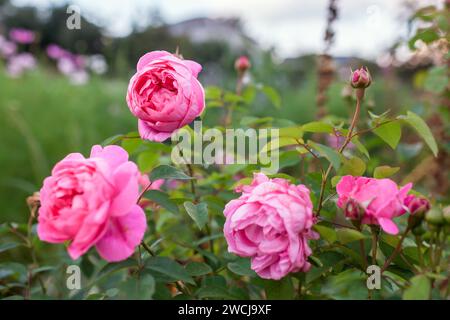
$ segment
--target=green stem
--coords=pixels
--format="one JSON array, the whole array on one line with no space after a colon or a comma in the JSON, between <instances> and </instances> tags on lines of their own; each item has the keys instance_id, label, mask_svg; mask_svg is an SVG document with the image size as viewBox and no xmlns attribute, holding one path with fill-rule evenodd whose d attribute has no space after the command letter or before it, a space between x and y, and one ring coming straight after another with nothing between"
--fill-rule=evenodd
<instances>
[{"instance_id":1,"label":"green stem","mask_svg":"<svg viewBox=\"0 0 450 320\"><path fill-rule=\"evenodd\" d=\"M376 229L374 228L372 228L372 264L375 265L377 264L377 259L376 261L377 255L378 235L378 233Z\"/></svg>"},{"instance_id":2,"label":"green stem","mask_svg":"<svg viewBox=\"0 0 450 320\"><path fill-rule=\"evenodd\" d=\"M142 240L141 245L151 256L155 256L155 254L147 244L143 241Z\"/></svg>"},{"instance_id":3,"label":"green stem","mask_svg":"<svg viewBox=\"0 0 450 320\"><path fill-rule=\"evenodd\" d=\"M419 262L421 269L424 269L424 260L422 250L422 240L420 236L415 236L417 246L418 250Z\"/></svg>"},{"instance_id":4,"label":"green stem","mask_svg":"<svg viewBox=\"0 0 450 320\"><path fill-rule=\"evenodd\" d=\"M406 228L399 241L394 251L390 256L385 262L381 270L381 273L383 273L389 266L393 260L399 253L401 251L402 245L403 242L410 229L411 228Z\"/></svg>"},{"instance_id":5,"label":"green stem","mask_svg":"<svg viewBox=\"0 0 450 320\"><path fill-rule=\"evenodd\" d=\"M361 107L361 103L364 96L364 89L357 89L357 95L355 112L351 121L350 127L345 140L341 147L339 148L338 153L342 153L345 149L348 144L350 143L353 136L353 132L356 126L357 120L358 120ZM322 178L319 198L318 203L318 207L316 211L316 216L320 216L320 212L323 206L323 201L325 189L329 175L332 169L332 165L330 163L325 173L326 174L322 174Z\"/></svg>"}]
</instances>

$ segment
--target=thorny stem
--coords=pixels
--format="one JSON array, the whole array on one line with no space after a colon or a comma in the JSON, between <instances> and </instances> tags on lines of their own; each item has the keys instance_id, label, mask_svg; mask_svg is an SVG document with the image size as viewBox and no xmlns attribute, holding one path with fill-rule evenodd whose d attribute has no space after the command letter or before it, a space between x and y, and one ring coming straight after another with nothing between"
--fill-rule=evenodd
<instances>
[{"instance_id":1,"label":"thorny stem","mask_svg":"<svg viewBox=\"0 0 450 320\"><path fill-rule=\"evenodd\" d=\"M364 89L357 89L356 100L356 106L354 114L345 140L341 147L339 148L338 153L342 153L350 142L353 136L353 132L357 122L359 116L361 105L362 100L364 96ZM318 204L318 208L316 212L317 217L319 215L323 205L323 201L325 188L328 178L329 174L330 174L332 169L332 165L330 163L324 175L322 173L322 177L320 193Z\"/></svg>"},{"instance_id":2,"label":"thorny stem","mask_svg":"<svg viewBox=\"0 0 450 320\"><path fill-rule=\"evenodd\" d=\"M381 273L383 273L389 266L393 260L399 253L401 251L402 245L403 242L406 237L406 236L410 230L409 226L408 228L406 228L399 241L394 251L385 262L381 270Z\"/></svg>"}]
</instances>

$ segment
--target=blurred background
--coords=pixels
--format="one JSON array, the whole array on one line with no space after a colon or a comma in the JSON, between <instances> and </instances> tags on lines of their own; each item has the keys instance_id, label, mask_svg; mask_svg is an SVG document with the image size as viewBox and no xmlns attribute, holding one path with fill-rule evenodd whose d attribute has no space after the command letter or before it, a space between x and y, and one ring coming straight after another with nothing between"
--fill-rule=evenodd
<instances>
[{"instance_id":1,"label":"blurred background","mask_svg":"<svg viewBox=\"0 0 450 320\"><path fill-rule=\"evenodd\" d=\"M126 87L139 57L150 50L178 51L186 58L196 60L204 66L199 80L206 86L219 86L233 91L236 79L234 61L241 55L249 56L252 65L246 82L261 83L273 87L281 98L281 109L276 111L264 97L257 98L250 111L253 116L276 116L300 123L331 115L346 117L351 105L345 84L352 69L367 65L375 80L368 93L367 108L378 115L389 109L395 113L411 110L426 118L441 146L448 146L448 128L443 119L448 119L448 33L442 34L448 27L448 1L328 0L207 1L157 0L111 1L90 0L68 1L34 0L0 0L0 223L7 221L25 222L28 214L25 198L40 188L44 177L48 176L53 165L70 152L87 153L92 146L117 133L125 133L136 130L136 121L129 112L125 100ZM417 181L428 180L425 185L437 194L448 195L448 175L440 169L449 167L446 150L432 164L426 156L416 158L424 144L417 138L406 136L395 155L385 148L373 160L373 165L387 158L391 165L402 163L405 172L415 172ZM378 138L366 142L374 148L381 144Z\"/></svg>"}]
</instances>

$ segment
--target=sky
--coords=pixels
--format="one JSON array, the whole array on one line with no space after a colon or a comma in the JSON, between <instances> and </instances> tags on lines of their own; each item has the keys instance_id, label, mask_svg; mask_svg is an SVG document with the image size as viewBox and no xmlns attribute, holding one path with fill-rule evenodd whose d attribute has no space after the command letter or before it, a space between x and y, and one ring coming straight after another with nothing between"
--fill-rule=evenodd
<instances>
[{"instance_id":1,"label":"sky","mask_svg":"<svg viewBox=\"0 0 450 320\"><path fill-rule=\"evenodd\" d=\"M77 5L87 17L105 26L110 33L116 35L126 35L134 24L142 25L147 20L150 12L157 8L165 22L172 23L196 17L240 17L246 33L266 48L273 47L281 59L305 53L319 52L323 51L323 35L325 30L328 0L178 0L73 0L64 2ZM336 40L330 53L336 56L346 56L355 55L371 59L376 58L397 40L406 37L408 31L406 22L407 16L406 3L416 2L421 5L442 3L442 0L338 0L339 18L335 24ZM61 0L16 0L12 3L19 5L35 5L44 9L48 5L61 3Z\"/></svg>"}]
</instances>

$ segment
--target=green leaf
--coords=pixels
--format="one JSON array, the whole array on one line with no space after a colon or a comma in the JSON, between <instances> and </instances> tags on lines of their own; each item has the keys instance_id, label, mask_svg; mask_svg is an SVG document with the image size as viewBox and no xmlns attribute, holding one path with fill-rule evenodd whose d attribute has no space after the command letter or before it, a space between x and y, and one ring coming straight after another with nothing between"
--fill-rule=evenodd
<instances>
[{"instance_id":1,"label":"green leaf","mask_svg":"<svg viewBox=\"0 0 450 320\"><path fill-rule=\"evenodd\" d=\"M356 156L349 159L344 158L344 163L339 172L340 175L344 175L361 176L363 175L366 169L366 165L364 161Z\"/></svg>"},{"instance_id":2,"label":"green leaf","mask_svg":"<svg viewBox=\"0 0 450 320\"><path fill-rule=\"evenodd\" d=\"M148 172L158 163L159 155L153 151L147 151L140 153L137 158L137 163L140 171L143 172Z\"/></svg>"},{"instance_id":3,"label":"green leaf","mask_svg":"<svg viewBox=\"0 0 450 320\"><path fill-rule=\"evenodd\" d=\"M159 257L155 256L147 259L145 263L145 268L150 270L155 271L164 275L175 281L181 280L194 285L195 283L189 273L183 267L173 260L166 257Z\"/></svg>"},{"instance_id":4,"label":"green leaf","mask_svg":"<svg viewBox=\"0 0 450 320\"><path fill-rule=\"evenodd\" d=\"M397 172L399 171L400 167L391 167L386 165L384 166L380 166L375 168L374 171L374 175L373 173L374 178L380 179L389 177L393 175Z\"/></svg>"},{"instance_id":5,"label":"green leaf","mask_svg":"<svg viewBox=\"0 0 450 320\"><path fill-rule=\"evenodd\" d=\"M153 181L160 179L172 179L185 180L194 179L193 177L187 176L184 172L177 168L167 165L161 165L152 170L150 174L150 180Z\"/></svg>"},{"instance_id":6,"label":"green leaf","mask_svg":"<svg viewBox=\"0 0 450 320\"><path fill-rule=\"evenodd\" d=\"M220 100L222 95L222 89L218 88L220 87L212 86L207 86L205 89L205 99L208 100Z\"/></svg>"},{"instance_id":7,"label":"green leaf","mask_svg":"<svg viewBox=\"0 0 450 320\"><path fill-rule=\"evenodd\" d=\"M148 273L145 273L139 278L130 277L124 282L120 286L120 291L123 295L122 299L143 300L151 300L155 291L155 280L152 275Z\"/></svg>"},{"instance_id":8,"label":"green leaf","mask_svg":"<svg viewBox=\"0 0 450 320\"><path fill-rule=\"evenodd\" d=\"M434 30L430 29L425 29L417 32L415 36L410 39L408 43L410 49L413 50L415 49L415 44L417 40L421 40L426 43L429 43L439 39L439 35Z\"/></svg>"},{"instance_id":9,"label":"green leaf","mask_svg":"<svg viewBox=\"0 0 450 320\"><path fill-rule=\"evenodd\" d=\"M206 263L198 262L189 262L191 263L187 264L185 268L187 272L188 272L190 276L202 276L213 272L212 268L207 264Z\"/></svg>"},{"instance_id":10,"label":"green leaf","mask_svg":"<svg viewBox=\"0 0 450 320\"><path fill-rule=\"evenodd\" d=\"M301 138L303 134L303 130L302 127L298 126L293 126L295 127L288 127L280 128L279 131L279 136L282 137L286 137Z\"/></svg>"},{"instance_id":11,"label":"green leaf","mask_svg":"<svg viewBox=\"0 0 450 320\"><path fill-rule=\"evenodd\" d=\"M123 261L115 263L110 263L104 266L99 272L97 276L97 279L99 279L108 274L109 274L125 269L132 267L136 267L137 263L134 259L128 259Z\"/></svg>"},{"instance_id":12,"label":"green leaf","mask_svg":"<svg viewBox=\"0 0 450 320\"><path fill-rule=\"evenodd\" d=\"M139 149L139 147L143 144L143 140L139 139L123 139L121 143L121 145L130 155L134 153L135 151Z\"/></svg>"},{"instance_id":13,"label":"green leaf","mask_svg":"<svg viewBox=\"0 0 450 320\"><path fill-rule=\"evenodd\" d=\"M430 281L426 275L417 275L410 280L411 285L404 291L403 295L403 299L406 300L428 300L430 296L431 286L431 285Z\"/></svg>"},{"instance_id":14,"label":"green leaf","mask_svg":"<svg viewBox=\"0 0 450 320\"><path fill-rule=\"evenodd\" d=\"M145 192L144 197L158 204L169 211L176 214L180 212L179 211L177 204L172 201L169 197L169 195L165 193L158 190L147 190L149 191Z\"/></svg>"},{"instance_id":15,"label":"green leaf","mask_svg":"<svg viewBox=\"0 0 450 320\"><path fill-rule=\"evenodd\" d=\"M307 143L314 148L324 157L330 162L335 169L335 170L339 170L341 162L341 157L339 153L335 150L334 149L324 145L310 141Z\"/></svg>"},{"instance_id":16,"label":"green leaf","mask_svg":"<svg viewBox=\"0 0 450 320\"><path fill-rule=\"evenodd\" d=\"M226 287L216 286L206 285L208 286L203 286L196 291L196 295L201 299L209 298L218 299L226 299L228 300L237 299L237 297L235 297L228 292Z\"/></svg>"},{"instance_id":17,"label":"green leaf","mask_svg":"<svg viewBox=\"0 0 450 320\"><path fill-rule=\"evenodd\" d=\"M0 253L4 252L8 250L13 249L21 245L22 244L18 243L11 242L9 243L5 243L0 245Z\"/></svg>"},{"instance_id":18,"label":"green leaf","mask_svg":"<svg viewBox=\"0 0 450 320\"><path fill-rule=\"evenodd\" d=\"M263 284L266 294L267 300L286 300L294 298L294 287L292 281L290 277L285 277L280 280L276 281L272 280L264 280Z\"/></svg>"},{"instance_id":19,"label":"green leaf","mask_svg":"<svg viewBox=\"0 0 450 320\"><path fill-rule=\"evenodd\" d=\"M266 153L270 150L274 150L278 149L282 147L293 145L298 145L298 142L302 143L304 141L300 138L296 139L292 137L281 137L279 138L275 138L270 141L264 146L260 152L262 153Z\"/></svg>"},{"instance_id":20,"label":"green leaf","mask_svg":"<svg viewBox=\"0 0 450 320\"><path fill-rule=\"evenodd\" d=\"M335 230L333 229L322 225L316 224L313 228L319 233L321 237L330 243L334 243L337 239L337 234Z\"/></svg>"},{"instance_id":21,"label":"green leaf","mask_svg":"<svg viewBox=\"0 0 450 320\"><path fill-rule=\"evenodd\" d=\"M240 258L235 261L231 262L227 264L228 269L234 273L243 276L247 276L251 277L256 276L256 274L251 268L250 260L247 258Z\"/></svg>"},{"instance_id":22,"label":"green leaf","mask_svg":"<svg viewBox=\"0 0 450 320\"><path fill-rule=\"evenodd\" d=\"M196 205L191 202L187 201L183 203L186 210L189 215L194 221L198 227L200 229L204 229L203 228L208 221L208 213L207 204L203 202Z\"/></svg>"},{"instance_id":23,"label":"green leaf","mask_svg":"<svg viewBox=\"0 0 450 320\"><path fill-rule=\"evenodd\" d=\"M123 134L119 134L112 136L104 140L101 144L101 146L105 146L114 144L120 141L125 135Z\"/></svg>"},{"instance_id":24,"label":"green leaf","mask_svg":"<svg viewBox=\"0 0 450 320\"><path fill-rule=\"evenodd\" d=\"M406 117L401 117L403 120L416 130L418 134L422 137L429 147L436 157L438 153L438 149L437 144L428 126L423 119L416 114L410 111L408 111Z\"/></svg>"},{"instance_id":25,"label":"green leaf","mask_svg":"<svg viewBox=\"0 0 450 320\"><path fill-rule=\"evenodd\" d=\"M380 127L379 127L373 130L373 132L389 145L392 149L396 148L400 140L401 136L401 127L399 122L395 121L381 125Z\"/></svg>"},{"instance_id":26,"label":"green leaf","mask_svg":"<svg viewBox=\"0 0 450 320\"><path fill-rule=\"evenodd\" d=\"M367 236L360 232L356 230L348 228L341 228L336 230L337 236L338 241L343 244L345 244L359 240L365 239L368 237Z\"/></svg>"},{"instance_id":27,"label":"green leaf","mask_svg":"<svg viewBox=\"0 0 450 320\"><path fill-rule=\"evenodd\" d=\"M269 86L263 86L261 89L261 90L269 99L274 106L278 109L282 108L281 107L281 98L277 91L273 88Z\"/></svg>"},{"instance_id":28,"label":"green leaf","mask_svg":"<svg viewBox=\"0 0 450 320\"><path fill-rule=\"evenodd\" d=\"M367 149L360 141L358 137L359 136L356 136L352 138L351 142L355 145L359 152L360 152L366 156L368 160L370 157L369 153Z\"/></svg>"},{"instance_id":29,"label":"green leaf","mask_svg":"<svg viewBox=\"0 0 450 320\"><path fill-rule=\"evenodd\" d=\"M302 131L317 133L332 133L335 131L334 130L333 126L327 123L319 121L314 121L304 124L301 128L304 130Z\"/></svg>"},{"instance_id":30,"label":"green leaf","mask_svg":"<svg viewBox=\"0 0 450 320\"><path fill-rule=\"evenodd\" d=\"M341 180L342 176L339 175L337 176L332 177L331 182L332 187L336 187L336 186L339 182Z\"/></svg>"},{"instance_id":31,"label":"green leaf","mask_svg":"<svg viewBox=\"0 0 450 320\"><path fill-rule=\"evenodd\" d=\"M425 80L424 87L427 90L434 93L438 94L442 92L447 88L449 81L449 79L447 73L448 69L447 66L436 66L438 67L433 67L428 73Z\"/></svg>"}]
</instances>

